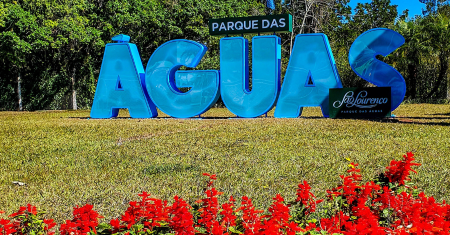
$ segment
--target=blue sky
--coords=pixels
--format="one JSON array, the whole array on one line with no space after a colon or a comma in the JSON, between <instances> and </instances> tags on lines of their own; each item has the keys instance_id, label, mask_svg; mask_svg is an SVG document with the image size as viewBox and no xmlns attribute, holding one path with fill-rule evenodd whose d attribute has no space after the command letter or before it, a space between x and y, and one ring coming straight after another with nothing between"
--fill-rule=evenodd
<instances>
[{"instance_id":1,"label":"blue sky","mask_svg":"<svg viewBox=\"0 0 450 235\"><path fill-rule=\"evenodd\" d=\"M398 5L397 9L399 14L401 14L405 9L409 9L409 17L414 17L414 15L421 15L422 13L422 8L425 9L425 4L420 3L419 0L391 0L391 4L396 5ZM353 10L357 4L358 3L367 3L372 1L370 0L351 0L350 2L350 6L351 6Z\"/></svg>"}]
</instances>

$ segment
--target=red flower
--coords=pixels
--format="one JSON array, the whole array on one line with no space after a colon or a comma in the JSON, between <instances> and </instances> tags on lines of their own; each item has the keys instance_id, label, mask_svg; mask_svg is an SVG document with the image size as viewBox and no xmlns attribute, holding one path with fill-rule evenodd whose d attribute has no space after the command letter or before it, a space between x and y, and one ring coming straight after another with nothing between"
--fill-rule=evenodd
<instances>
[{"instance_id":1,"label":"red flower","mask_svg":"<svg viewBox=\"0 0 450 235\"><path fill-rule=\"evenodd\" d=\"M148 193L144 191L143 193L138 195L142 198L141 202L133 201L129 203L130 205L125 212L121 217L121 221L125 223L127 229L131 229L134 224L143 223L145 232L146 230L152 231L154 227L161 226L160 222L167 222L169 219L167 201L163 201L159 199L154 198L150 198ZM112 222L117 225L116 221ZM119 229L126 227L124 226Z\"/></svg>"},{"instance_id":2,"label":"red flower","mask_svg":"<svg viewBox=\"0 0 450 235\"><path fill-rule=\"evenodd\" d=\"M261 227L262 226L261 221L261 217L259 214L263 212L262 210L256 210L252 203L251 199L246 196L244 196L243 195L241 204L242 206L237 210L239 211L243 210L242 220L243 220L242 224L245 230L243 235L257 234Z\"/></svg>"},{"instance_id":3,"label":"red flower","mask_svg":"<svg viewBox=\"0 0 450 235\"><path fill-rule=\"evenodd\" d=\"M203 173L204 176L208 176L211 180L216 180L217 179L216 174Z\"/></svg>"},{"instance_id":4,"label":"red flower","mask_svg":"<svg viewBox=\"0 0 450 235\"><path fill-rule=\"evenodd\" d=\"M218 200L217 196L223 193L219 192L213 187L213 188L206 190L205 193L207 197L198 201L197 202L197 203L201 202L202 206L199 210L201 218L198 221L199 224L204 226L209 234L213 230L213 226L217 220L217 217L219 209Z\"/></svg>"},{"instance_id":5,"label":"red flower","mask_svg":"<svg viewBox=\"0 0 450 235\"><path fill-rule=\"evenodd\" d=\"M290 208L283 203L284 201L283 197L279 194L278 193L274 199L273 197L274 203L269 207L268 211L271 213L268 217L270 218L268 220L264 221L264 225L262 227L262 234L283 234L282 231L283 228L289 228L289 224L288 222L290 218L289 209ZM290 231L290 235L292 232L292 228L294 231L294 235L297 228L292 227Z\"/></svg>"},{"instance_id":6,"label":"red flower","mask_svg":"<svg viewBox=\"0 0 450 235\"><path fill-rule=\"evenodd\" d=\"M300 228L296 223L292 221L291 223L290 221L290 223L286 225L286 235L296 235L298 231L299 232L306 232L310 230L305 230Z\"/></svg>"},{"instance_id":7,"label":"red flower","mask_svg":"<svg viewBox=\"0 0 450 235\"><path fill-rule=\"evenodd\" d=\"M304 181L302 185L301 182L298 186L297 193L297 197L296 201L299 202L306 208L305 215L308 215L316 211L316 205L317 204L323 201L324 200L315 200L316 197L310 191L311 188L307 182L308 181Z\"/></svg>"},{"instance_id":8,"label":"red flower","mask_svg":"<svg viewBox=\"0 0 450 235\"><path fill-rule=\"evenodd\" d=\"M12 234L16 232L16 228L15 230L14 225L10 220L0 219L0 234L3 235Z\"/></svg>"},{"instance_id":9,"label":"red flower","mask_svg":"<svg viewBox=\"0 0 450 235\"><path fill-rule=\"evenodd\" d=\"M305 228L303 232L305 232L316 229L317 228L315 223L309 223Z\"/></svg>"},{"instance_id":10,"label":"red flower","mask_svg":"<svg viewBox=\"0 0 450 235\"><path fill-rule=\"evenodd\" d=\"M98 219L103 218L103 217L99 215L96 211L92 210L94 206L87 204L82 207L77 207L79 206L74 207L73 216L74 217L71 221L67 220L65 224L62 224L60 229L61 235L85 234L86 234L92 231L96 234L96 228L98 225Z\"/></svg>"},{"instance_id":11,"label":"red flower","mask_svg":"<svg viewBox=\"0 0 450 235\"><path fill-rule=\"evenodd\" d=\"M217 179L216 174L203 173L204 176L208 176L210 180L207 185L208 189L209 188L213 187L213 181Z\"/></svg>"},{"instance_id":12,"label":"red flower","mask_svg":"<svg viewBox=\"0 0 450 235\"><path fill-rule=\"evenodd\" d=\"M358 164L352 162L350 165L351 169L346 172L348 173L352 173L348 176L340 175L340 177L343 181L343 183L337 187L332 189L333 190L327 190L327 196L329 200L333 200L334 198L338 196L342 196L346 199L348 204L350 205L357 200L358 194L358 192L361 188L360 183L362 180L362 176L356 173L360 173L360 169L357 168Z\"/></svg>"},{"instance_id":13,"label":"red flower","mask_svg":"<svg viewBox=\"0 0 450 235\"><path fill-rule=\"evenodd\" d=\"M236 226L236 220L237 216L235 215L233 210L235 206L234 203L235 201L232 196L230 196L229 203L224 203L222 206L222 210L220 213L223 217L220 224L224 227L227 228L231 226Z\"/></svg>"},{"instance_id":14,"label":"red flower","mask_svg":"<svg viewBox=\"0 0 450 235\"><path fill-rule=\"evenodd\" d=\"M228 235L228 233L226 233L226 228L225 228L219 224L220 223L216 220L215 219L212 223L210 234L213 235Z\"/></svg>"},{"instance_id":15,"label":"red flower","mask_svg":"<svg viewBox=\"0 0 450 235\"><path fill-rule=\"evenodd\" d=\"M322 218L320 221L321 229L331 234L336 233L343 233L346 227L350 227L351 223L347 222L350 218L350 217L346 215L341 211L339 211L336 215L331 217L332 218Z\"/></svg>"},{"instance_id":16,"label":"red flower","mask_svg":"<svg viewBox=\"0 0 450 235\"><path fill-rule=\"evenodd\" d=\"M153 198L146 191L139 195L142 201L133 201L120 219L114 219L110 221L112 228L111 233L136 234L167 232L167 224L172 233L183 235L196 235L195 227L205 227L206 234L217 235L227 235L236 233L229 227L238 226L234 229L243 229L244 235L294 235L298 233L307 233L312 230L324 231L330 234L337 233L346 235L411 234L417 235L422 234L432 235L449 234L450 230L450 206L445 203L439 203L432 197L427 196L422 192L417 195L413 190L398 192L392 190L387 187L383 188L371 181L363 184L358 164L352 162L346 175L341 175L342 183L335 188L327 191L329 199L334 201L336 196L340 196L339 200L331 202L332 208L328 212L335 214L329 218L321 218L318 223L309 223L303 228L295 221L291 221L289 205L286 205L282 196L277 194L266 215L261 215L262 211L256 210L251 200L247 196L242 197L241 207L235 210L235 200L231 196L228 202L220 206L218 202L218 196L222 194L214 186L215 175L203 173L210 178L205 193L207 197L196 202L201 204L200 213L196 224L189 205L181 198L175 195L173 204L169 207L166 201ZM0 219L0 235L21 235L33 233L47 235L54 235L50 230L56 225L52 219L39 219L36 207L29 204L25 207L21 207L17 212L10 215L11 220ZM80 207L74 207L73 220L67 220L60 229L62 235L79 235L97 231L99 216L91 204ZM391 182L403 185L408 178L410 171L415 172L410 167L421 164L414 163L413 153L407 153L402 161L392 161L385 174ZM313 213L319 200L310 192L311 188L305 180L298 185L296 201L305 208L305 214ZM242 217L238 218L237 212L241 212ZM132 226L138 223L142 226Z\"/></svg>"},{"instance_id":17,"label":"red flower","mask_svg":"<svg viewBox=\"0 0 450 235\"><path fill-rule=\"evenodd\" d=\"M32 214L35 215L37 214L37 210L36 207L29 204L27 204L27 211Z\"/></svg>"},{"instance_id":18,"label":"red flower","mask_svg":"<svg viewBox=\"0 0 450 235\"><path fill-rule=\"evenodd\" d=\"M120 232L122 228L126 227L125 226L121 226L120 224L120 220L118 219L114 219L110 220L110 225L113 227L112 232L114 234Z\"/></svg>"},{"instance_id":19,"label":"red flower","mask_svg":"<svg viewBox=\"0 0 450 235\"><path fill-rule=\"evenodd\" d=\"M398 183L399 185L403 185L405 184L405 180L410 180L409 176L410 172L411 171L415 173L417 173L416 171L412 169L412 166L418 166L422 164L416 163L412 163L412 161L416 160L412 157L415 155L411 152L409 152L405 155L403 155L403 160L399 161L392 160L390 164L390 166L386 167L387 171L384 173L391 183Z\"/></svg>"},{"instance_id":20,"label":"red flower","mask_svg":"<svg viewBox=\"0 0 450 235\"><path fill-rule=\"evenodd\" d=\"M182 199L177 196L174 197L175 202L173 204L169 209L169 212L171 216L171 218L169 221L169 225L175 232L175 234L184 235L194 235L195 231L193 225L194 225L193 216L188 210L192 208Z\"/></svg>"},{"instance_id":21,"label":"red flower","mask_svg":"<svg viewBox=\"0 0 450 235\"><path fill-rule=\"evenodd\" d=\"M11 217L15 217L19 215L23 215L24 213L27 209L26 207L20 207L18 211L8 216Z\"/></svg>"},{"instance_id":22,"label":"red flower","mask_svg":"<svg viewBox=\"0 0 450 235\"><path fill-rule=\"evenodd\" d=\"M44 219L43 221L46 225L45 230L49 230L56 226L56 222L55 224L53 219Z\"/></svg>"}]
</instances>

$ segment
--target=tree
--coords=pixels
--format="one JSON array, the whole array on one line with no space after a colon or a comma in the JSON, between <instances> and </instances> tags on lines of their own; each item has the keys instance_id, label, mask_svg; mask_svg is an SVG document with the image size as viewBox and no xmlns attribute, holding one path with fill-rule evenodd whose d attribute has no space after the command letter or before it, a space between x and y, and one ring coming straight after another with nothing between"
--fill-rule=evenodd
<instances>
[{"instance_id":1,"label":"tree","mask_svg":"<svg viewBox=\"0 0 450 235\"><path fill-rule=\"evenodd\" d=\"M407 91L406 96L412 99L417 99L417 83L419 79L419 73L421 61L425 56L431 52L431 47L429 46L431 38L427 37L424 33L423 19L419 17L408 21L405 19L398 21L396 25L396 29L400 34L404 36L405 40L405 45L400 48L399 51L400 57L399 55L398 60L399 64L406 64L406 77L404 73L404 75L407 85Z\"/></svg>"},{"instance_id":2,"label":"tree","mask_svg":"<svg viewBox=\"0 0 450 235\"><path fill-rule=\"evenodd\" d=\"M348 1L336 1L333 13L324 28L324 31L330 39L331 45L336 61L337 66L343 85L347 87L360 87L367 86L368 82L358 77L351 68L348 61L348 53L352 44L359 35L370 29L377 28L393 28L397 14L397 5L391 5L390 0L373 0L372 2L363 4L358 3L352 14L352 10L348 5Z\"/></svg>"},{"instance_id":3,"label":"tree","mask_svg":"<svg viewBox=\"0 0 450 235\"><path fill-rule=\"evenodd\" d=\"M7 10L3 2L0 2L0 27L4 27L5 25L5 19L7 15Z\"/></svg>"},{"instance_id":4,"label":"tree","mask_svg":"<svg viewBox=\"0 0 450 235\"><path fill-rule=\"evenodd\" d=\"M19 100L23 100L23 109L30 110L54 108L62 109L67 108L90 107L94 96L96 81L101 64L105 44L111 42L112 37L121 33L130 35L133 43L137 44L142 56L144 65L157 47L172 39L184 38L198 41L207 45L209 50L198 69L219 69L219 38L210 36L208 32L208 19L225 17L257 15L264 11L264 5L258 0L237 0L223 1L217 0L187 1L169 0L73 0L52 1L48 0L5 0L0 3L0 52L2 56L0 66L0 109L14 109L19 106Z\"/></svg>"},{"instance_id":5,"label":"tree","mask_svg":"<svg viewBox=\"0 0 450 235\"><path fill-rule=\"evenodd\" d=\"M41 51L48 43L45 34L48 33L45 27L41 26L34 15L24 5L20 5L14 2L5 2L7 8L3 8L3 20L0 19L2 23L0 26L0 51L2 51L2 64L0 68L4 81L8 83L15 83L17 110L21 111L23 109L22 88L23 82L29 83L27 74L39 69L31 67L30 60L36 59L31 57L32 51ZM1 7L4 7L3 2Z\"/></svg>"},{"instance_id":6,"label":"tree","mask_svg":"<svg viewBox=\"0 0 450 235\"><path fill-rule=\"evenodd\" d=\"M439 63L439 71L437 79L433 85L431 91L426 95L426 99L429 99L433 97L441 86L443 84L447 81L449 65L450 57L450 26L449 17L444 15L438 14L426 18L426 30L428 31L430 38L432 38L431 42L433 49L433 51L438 59Z\"/></svg>"},{"instance_id":7,"label":"tree","mask_svg":"<svg viewBox=\"0 0 450 235\"><path fill-rule=\"evenodd\" d=\"M450 2L449 0L419 0L419 2L426 4L426 9L422 9L423 16L424 15L434 14L438 13L439 8L440 8L445 5L448 5Z\"/></svg>"},{"instance_id":8,"label":"tree","mask_svg":"<svg viewBox=\"0 0 450 235\"><path fill-rule=\"evenodd\" d=\"M362 4L358 3L355 9L355 14L350 22L352 29L360 33L364 32L370 29L377 28L393 28L395 21L397 17L397 5L391 5L391 0L372 0L372 2Z\"/></svg>"},{"instance_id":9,"label":"tree","mask_svg":"<svg viewBox=\"0 0 450 235\"><path fill-rule=\"evenodd\" d=\"M324 25L328 20L336 3L336 0L286 0L281 4L282 8L282 13L287 13L292 15L293 19L293 29L289 37L290 46L289 49L289 56L292 51L293 41L294 37L298 34L309 33L316 33L323 32Z\"/></svg>"}]
</instances>

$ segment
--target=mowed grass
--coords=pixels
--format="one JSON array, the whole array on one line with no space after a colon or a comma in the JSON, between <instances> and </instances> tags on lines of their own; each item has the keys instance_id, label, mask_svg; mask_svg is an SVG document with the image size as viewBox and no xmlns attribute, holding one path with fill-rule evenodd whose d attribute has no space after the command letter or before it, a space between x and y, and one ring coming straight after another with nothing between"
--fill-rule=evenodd
<instances>
[{"instance_id":1,"label":"mowed grass","mask_svg":"<svg viewBox=\"0 0 450 235\"><path fill-rule=\"evenodd\" d=\"M414 152L417 160L423 166L417 167L418 175L413 175L413 181L429 195L434 195L437 200L450 199L450 105L403 104L394 113L398 118L387 120L360 120L344 119L336 120L322 118L320 108L305 108L302 117L293 119L273 119L273 111L267 118L237 119L226 109L212 109L203 115L206 119L177 119L160 117L155 119L129 119L127 111L121 111L119 119L89 119L89 111L0 112L0 210L5 210L9 214L30 203L47 212L47 216L61 222L70 218L74 206L89 203L108 221L124 212L130 200L138 199L137 193L147 191L156 197L172 201L174 195L180 195L191 203L202 197L207 178L201 175L205 172L217 174L216 188L224 192L223 201L232 195L237 199L244 195L251 197L258 208L267 209L277 192L288 200L294 199L298 183L306 179L312 186L314 194L324 196L326 190L340 183L339 175L347 170L348 164L347 158L360 164L364 180L369 180L384 170L392 159L399 159L408 151ZM24 182L25 186L15 185L13 181Z\"/></svg>"}]
</instances>

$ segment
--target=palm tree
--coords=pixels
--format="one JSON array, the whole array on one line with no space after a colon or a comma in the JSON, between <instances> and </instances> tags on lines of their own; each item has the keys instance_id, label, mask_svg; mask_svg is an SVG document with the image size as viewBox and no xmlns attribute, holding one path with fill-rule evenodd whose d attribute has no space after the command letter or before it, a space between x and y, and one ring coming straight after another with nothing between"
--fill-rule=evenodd
<instances>
[{"instance_id":1,"label":"palm tree","mask_svg":"<svg viewBox=\"0 0 450 235\"><path fill-rule=\"evenodd\" d=\"M439 89L442 84L444 84L448 74L450 58L450 21L448 16L439 13L427 18L426 24L425 28L430 38L431 45L433 49L433 52L438 59L439 65L439 71L437 79L434 83L433 87L426 97L427 99L432 98Z\"/></svg>"},{"instance_id":2,"label":"palm tree","mask_svg":"<svg viewBox=\"0 0 450 235\"><path fill-rule=\"evenodd\" d=\"M419 77L419 68L421 61L422 57L430 53L431 49L429 45L431 40L431 38L424 34L423 18L416 18L416 19L408 21L404 19L398 21L396 25L396 29L400 34L404 36L405 40L405 44L399 49L400 57L399 63L404 65L407 71L407 75L405 78L407 85L407 91L406 95L412 99L417 98L417 84Z\"/></svg>"}]
</instances>

